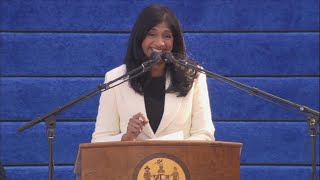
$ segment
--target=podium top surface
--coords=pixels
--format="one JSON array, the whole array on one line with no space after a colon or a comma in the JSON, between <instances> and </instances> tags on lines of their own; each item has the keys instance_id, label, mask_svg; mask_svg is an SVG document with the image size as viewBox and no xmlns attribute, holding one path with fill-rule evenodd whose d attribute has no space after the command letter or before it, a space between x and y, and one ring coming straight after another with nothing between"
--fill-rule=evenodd
<instances>
[{"instance_id":1,"label":"podium top surface","mask_svg":"<svg viewBox=\"0 0 320 180\"><path fill-rule=\"evenodd\" d=\"M236 142L214 141L210 141L184 140L146 140L144 141L117 141L105 142L87 143L83 143L79 145L80 149L93 148L98 148L112 146L112 147L119 146L174 146L218 146L227 146L230 148L240 148L242 147L242 143Z\"/></svg>"}]
</instances>

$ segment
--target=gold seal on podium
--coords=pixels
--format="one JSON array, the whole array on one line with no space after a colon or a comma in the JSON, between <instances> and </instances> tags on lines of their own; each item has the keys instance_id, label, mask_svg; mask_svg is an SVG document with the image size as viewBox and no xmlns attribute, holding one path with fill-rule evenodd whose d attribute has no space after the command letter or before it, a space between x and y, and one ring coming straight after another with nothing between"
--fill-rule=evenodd
<instances>
[{"instance_id":1,"label":"gold seal on podium","mask_svg":"<svg viewBox=\"0 0 320 180\"><path fill-rule=\"evenodd\" d=\"M170 154L164 153L157 153L149 156L148 156L141 161L140 162L135 169L133 177L133 180L190 180L190 175L188 170L184 163L179 159L175 156Z\"/></svg>"}]
</instances>

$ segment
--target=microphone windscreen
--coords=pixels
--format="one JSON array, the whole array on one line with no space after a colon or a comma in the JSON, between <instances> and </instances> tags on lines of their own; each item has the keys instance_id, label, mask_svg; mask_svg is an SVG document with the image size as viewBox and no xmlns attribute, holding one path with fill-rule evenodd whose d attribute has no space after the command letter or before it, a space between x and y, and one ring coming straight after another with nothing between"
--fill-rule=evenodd
<instances>
[{"instance_id":1,"label":"microphone windscreen","mask_svg":"<svg viewBox=\"0 0 320 180\"><path fill-rule=\"evenodd\" d=\"M171 52L166 52L162 53L162 58L165 62L170 63L174 62L175 58Z\"/></svg>"},{"instance_id":2,"label":"microphone windscreen","mask_svg":"<svg viewBox=\"0 0 320 180\"><path fill-rule=\"evenodd\" d=\"M153 51L150 56L150 60L155 61L160 61L161 59L161 53L154 51Z\"/></svg>"}]
</instances>

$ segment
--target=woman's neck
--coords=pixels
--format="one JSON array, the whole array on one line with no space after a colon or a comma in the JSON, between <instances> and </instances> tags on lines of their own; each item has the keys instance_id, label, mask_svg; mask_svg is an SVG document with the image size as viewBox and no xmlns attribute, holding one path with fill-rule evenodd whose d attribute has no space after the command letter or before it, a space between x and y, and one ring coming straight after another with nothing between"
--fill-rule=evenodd
<instances>
[{"instance_id":1,"label":"woman's neck","mask_svg":"<svg viewBox=\"0 0 320 180\"><path fill-rule=\"evenodd\" d=\"M156 64L154 64L151 68L151 77L159 77L164 75L166 71L166 63L163 61L161 61Z\"/></svg>"},{"instance_id":2,"label":"woman's neck","mask_svg":"<svg viewBox=\"0 0 320 180\"><path fill-rule=\"evenodd\" d=\"M160 77L164 76L164 71L158 72L160 71L152 72L151 70L151 77Z\"/></svg>"}]
</instances>

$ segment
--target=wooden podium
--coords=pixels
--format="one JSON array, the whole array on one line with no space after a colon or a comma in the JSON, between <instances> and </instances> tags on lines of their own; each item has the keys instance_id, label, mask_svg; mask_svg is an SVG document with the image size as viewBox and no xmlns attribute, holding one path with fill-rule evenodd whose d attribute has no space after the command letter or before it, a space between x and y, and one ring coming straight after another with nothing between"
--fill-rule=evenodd
<instances>
[{"instance_id":1,"label":"wooden podium","mask_svg":"<svg viewBox=\"0 0 320 180\"><path fill-rule=\"evenodd\" d=\"M242 144L238 143L211 141L164 141L147 141L125 142L116 142L88 143L80 144L76 163L74 168L78 180L158 180L215 180L240 180L240 155Z\"/></svg>"}]
</instances>

